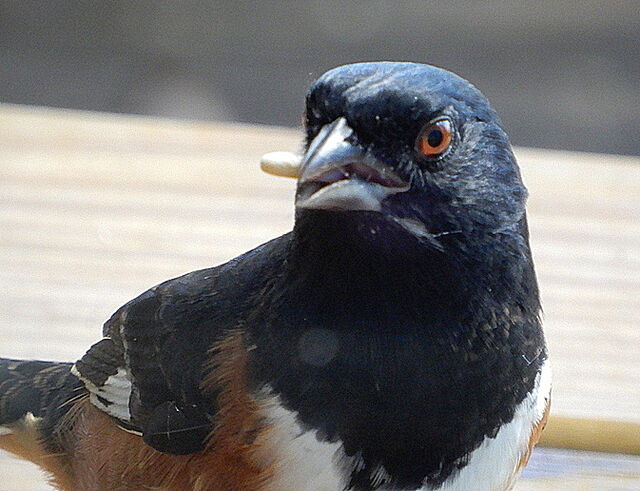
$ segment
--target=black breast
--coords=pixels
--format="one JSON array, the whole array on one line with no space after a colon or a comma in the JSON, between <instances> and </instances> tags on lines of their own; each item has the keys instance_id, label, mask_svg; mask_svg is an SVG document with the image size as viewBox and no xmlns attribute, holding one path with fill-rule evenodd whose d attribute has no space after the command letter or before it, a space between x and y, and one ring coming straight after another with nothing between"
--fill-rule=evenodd
<instances>
[{"instance_id":1,"label":"black breast","mask_svg":"<svg viewBox=\"0 0 640 491\"><path fill-rule=\"evenodd\" d=\"M255 348L252 352L252 377L256 387L269 386L306 429L316 430L320 440L341 442L347 455L356 457L359 464L351 467L349 489L365 490L376 489L374 476L382 464L397 488L416 489L426 482L437 486L466 464L467 455L513 417L515 408L533 387L537 371L546 355L535 302L528 306L514 299L506 302L482 298L468 286L456 286L454 278L464 279L453 264L448 265L452 277L446 279L442 265L428 264L402 269L386 259L383 263L352 250L347 255L356 262L325 260L323 270L311 273L297 269L273 288L271 305L248 323Z\"/></svg>"}]
</instances>

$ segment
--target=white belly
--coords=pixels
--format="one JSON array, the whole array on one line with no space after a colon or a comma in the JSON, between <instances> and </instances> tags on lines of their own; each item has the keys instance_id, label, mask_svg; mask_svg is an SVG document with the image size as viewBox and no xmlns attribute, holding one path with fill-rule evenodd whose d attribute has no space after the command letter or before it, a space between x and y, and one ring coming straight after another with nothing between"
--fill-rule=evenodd
<instances>
[{"instance_id":1,"label":"white belly","mask_svg":"<svg viewBox=\"0 0 640 491\"><path fill-rule=\"evenodd\" d=\"M282 407L276 398L271 398L271 403L265 410L265 417L273 427L271 450L276 449L277 456L272 455L264 457L277 462L276 477L269 489L297 491L339 491L345 488L350 471L357 462L344 454L340 443L319 442L314 432L304 431L296 420L294 413ZM470 455L468 463L459 473L452 475L437 491L505 491L511 488L516 478L516 469L521 457L527 449L532 430L543 417L550 391L551 381L550 368L547 361L537 378L533 392L517 407L513 420L499 430L495 438L486 440ZM380 482L384 482L386 475L385 469L379 469ZM419 491L433 491L432 486L423 486ZM379 490L390 491L394 488L381 486Z\"/></svg>"},{"instance_id":2,"label":"white belly","mask_svg":"<svg viewBox=\"0 0 640 491\"><path fill-rule=\"evenodd\" d=\"M499 430L495 438L491 439L485 439L481 446L472 452L468 464L457 474L444 483L438 491L466 491L470 490L487 491L503 491L511 489L517 477L516 469L520 459L527 450L533 428L540 422L544 414L550 394L551 384L551 372L548 359L538 376L533 390L528 397L523 400L516 410L513 420Z\"/></svg>"}]
</instances>

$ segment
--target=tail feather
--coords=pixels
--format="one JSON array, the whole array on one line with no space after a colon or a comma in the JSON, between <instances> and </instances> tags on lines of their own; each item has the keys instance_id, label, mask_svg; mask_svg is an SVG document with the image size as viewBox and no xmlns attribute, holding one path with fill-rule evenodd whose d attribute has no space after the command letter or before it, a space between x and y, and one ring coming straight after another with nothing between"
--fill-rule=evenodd
<instances>
[{"instance_id":1,"label":"tail feather","mask_svg":"<svg viewBox=\"0 0 640 491\"><path fill-rule=\"evenodd\" d=\"M48 440L52 435L57 423L69 408L69 402L76 399L84 390L82 383L71 373L71 363L17 360L0 358L0 427L8 428L21 422L27 418L37 418L39 429L44 440Z\"/></svg>"},{"instance_id":2,"label":"tail feather","mask_svg":"<svg viewBox=\"0 0 640 491\"><path fill-rule=\"evenodd\" d=\"M77 489L73 480L72 465L65 448L66 435L68 431L66 413L74 407L74 401L86 394L83 384L71 372L72 363L15 360L0 358L0 449L6 450L21 458L31 461L39 466L47 473L52 484L62 490Z\"/></svg>"}]
</instances>

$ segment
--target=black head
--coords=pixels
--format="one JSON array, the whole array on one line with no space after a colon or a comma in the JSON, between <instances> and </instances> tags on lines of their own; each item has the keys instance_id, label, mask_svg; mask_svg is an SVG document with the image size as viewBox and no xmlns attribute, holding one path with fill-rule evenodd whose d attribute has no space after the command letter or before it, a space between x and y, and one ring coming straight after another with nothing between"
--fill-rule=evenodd
<instances>
[{"instance_id":1,"label":"black head","mask_svg":"<svg viewBox=\"0 0 640 491\"><path fill-rule=\"evenodd\" d=\"M508 139L495 112L486 99L473 85L448 71L431 66L413 63L377 62L348 65L329 70L311 86L306 103L306 122L307 144L297 191L297 225L342 221L356 228L373 229L368 225L389 226L386 233L371 240L393 240L393 235L412 235L436 248L441 247L445 235L456 235L456 242L486 234L518 230L524 215L526 193Z\"/></svg>"}]
</instances>

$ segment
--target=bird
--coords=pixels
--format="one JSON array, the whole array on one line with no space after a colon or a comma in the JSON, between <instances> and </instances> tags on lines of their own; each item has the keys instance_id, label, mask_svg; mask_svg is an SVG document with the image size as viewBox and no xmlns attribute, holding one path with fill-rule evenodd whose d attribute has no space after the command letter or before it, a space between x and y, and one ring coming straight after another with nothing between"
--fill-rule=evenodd
<instances>
[{"instance_id":1,"label":"bird","mask_svg":"<svg viewBox=\"0 0 640 491\"><path fill-rule=\"evenodd\" d=\"M312 83L306 96L302 152L269 154L262 160L265 171L297 178L293 230L216 267L195 271L156 285L118 309L104 325L103 336L75 363L0 359L0 447L42 466L61 490L423 490L509 490L514 485L545 425L550 405L551 373L541 319L541 307L526 218L527 191L501 120L483 94L468 81L442 68L411 62L361 62L333 68Z\"/></svg>"}]
</instances>

